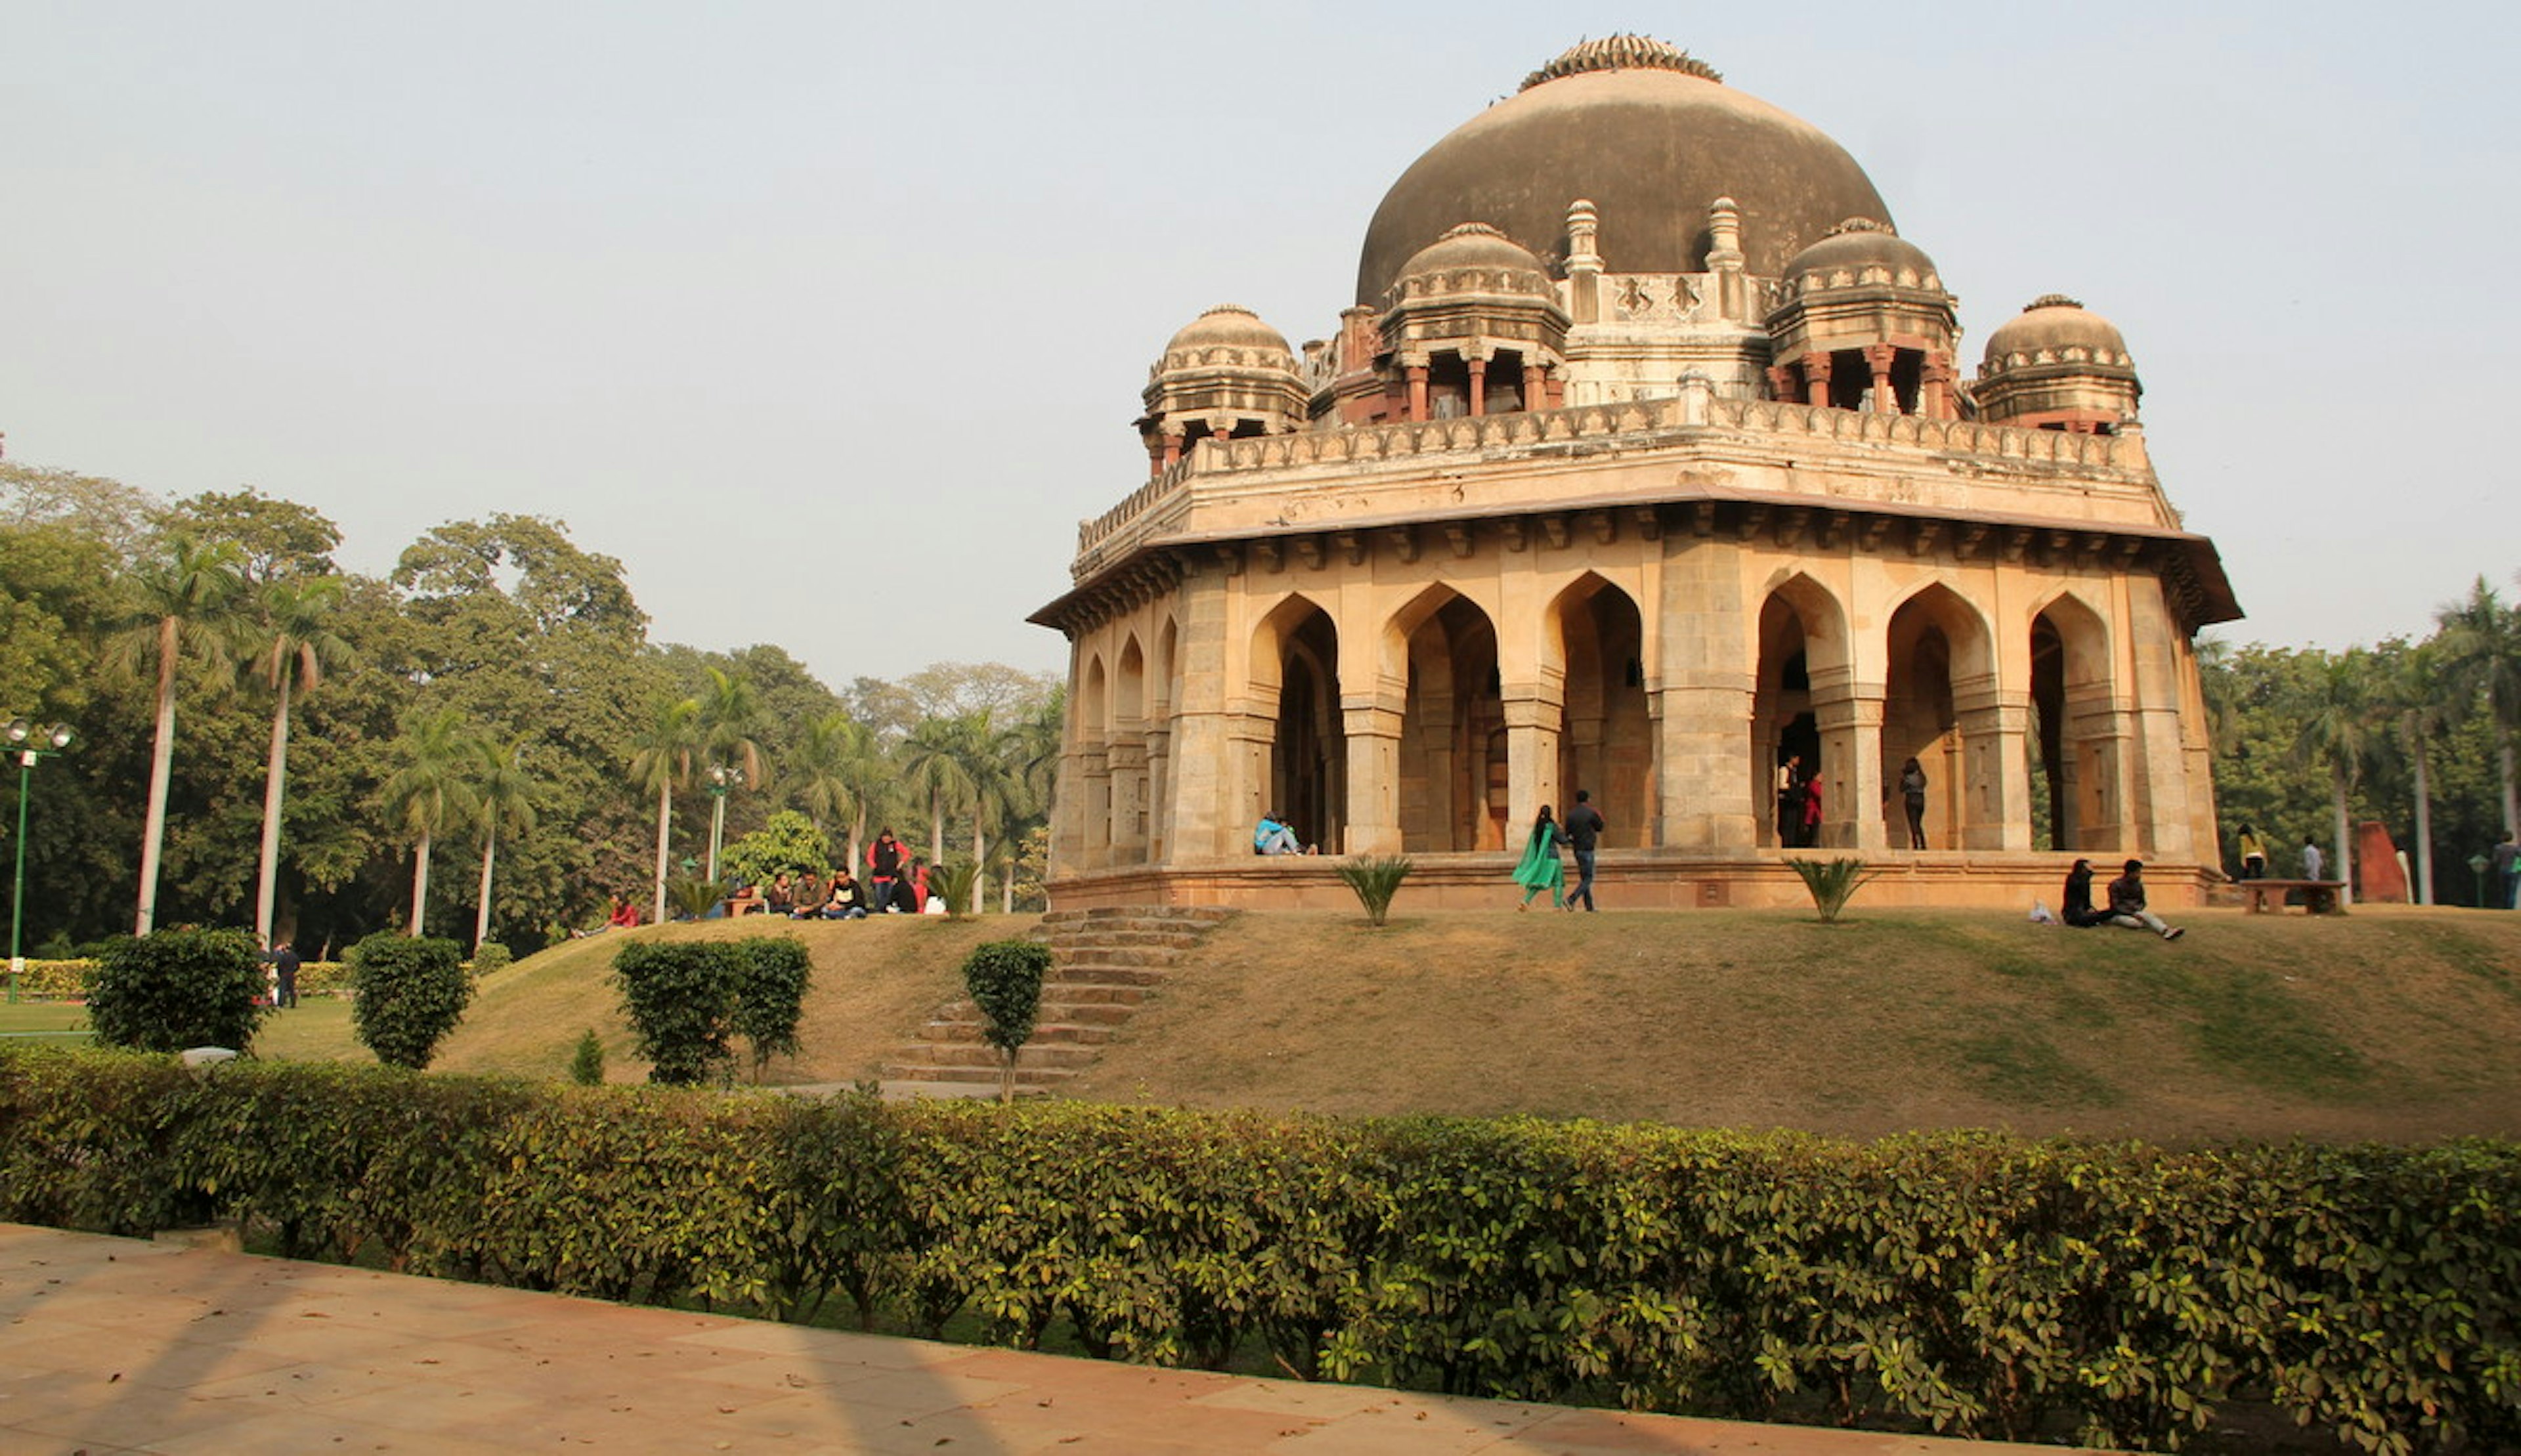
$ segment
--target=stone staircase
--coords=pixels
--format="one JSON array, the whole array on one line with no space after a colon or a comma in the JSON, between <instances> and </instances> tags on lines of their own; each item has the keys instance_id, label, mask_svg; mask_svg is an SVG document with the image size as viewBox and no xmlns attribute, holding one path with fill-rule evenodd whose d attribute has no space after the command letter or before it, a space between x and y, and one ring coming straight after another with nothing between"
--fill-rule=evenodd
<instances>
[{"instance_id":1,"label":"stone staircase","mask_svg":"<svg viewBox=\"0 0 2521 1456\"><path fill-rule=\"evenodd\" d=\"M1207 933L1238 913L1226 907L1156 906L1052 911L1029 936L1049 946L1053 961L1044 980L1035 1030L1016 1061L1017 1095L1043 1095L1079 1074ZM975 1003L963 997L947 1004L883 1068L882 1094L891 1101L917 1098L996 1098L1003 1061L983 1035L983 1021Z\"/></svg>"}]
</instances>

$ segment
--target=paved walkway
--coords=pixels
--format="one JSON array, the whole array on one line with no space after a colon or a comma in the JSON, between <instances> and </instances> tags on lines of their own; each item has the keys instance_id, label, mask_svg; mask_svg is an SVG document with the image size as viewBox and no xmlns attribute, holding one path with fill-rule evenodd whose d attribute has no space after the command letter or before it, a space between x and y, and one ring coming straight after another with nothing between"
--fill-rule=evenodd
<instances>
[{"instance_id":1,"label":"paved walkway","mask_svg":"<svg viewBox=\"0 0 2521 1456\"><path fill-rule=\"evenodd\" d=\"M2035 1448L1632 1415L1150 1368L785 1326L0 1224L0 1449L23 1456L43 1452L509 1452L518 1450L867 1452L968 1456L1072 1452L1162 1456L1267 1451L1292 1456L1445 1456L1564 1453L1568 1456L1949 1456Z\"/></svg>"}]
</instances>

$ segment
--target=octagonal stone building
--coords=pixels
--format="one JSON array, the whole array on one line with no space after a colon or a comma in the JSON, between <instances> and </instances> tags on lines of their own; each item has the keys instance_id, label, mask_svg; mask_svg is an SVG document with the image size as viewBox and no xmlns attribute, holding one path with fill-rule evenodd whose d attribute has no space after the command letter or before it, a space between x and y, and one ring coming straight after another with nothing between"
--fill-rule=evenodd
<instances>
[{"instance_id":1,"label":"octagonal stone building","mask_svg":"<svg viewBox=\"0 0 2521 1456\"><path fill-rule=\"evenodd\" d=\"M1799 903L1787 853L1856 853L1887 869L1867 900L2018 905L2050 894L2071 856L2147 858L2158 901L2195 900L2215 856L2214 810L2194 632L2239 614L2211 542L2182 528L2147 459L2134 365L2117 329L2067 296L2042 296L1991 334L1973 377L1963 377L1958 299L1843 148L1667 43L1625 35L1577 45L1434 146L1395 183L1366 230L1354 300L1330 338L1297 346L1245 308L1211 308L1164 346L1141 397L1149 478L1079 531L1071 590L1033 615L1071 639L1070 711L1051 839L1053 903L1348 904L1333 855L1409 854L1411 905L1503 904L1506 869L1537 810L1586 789L1608 822L1600 874L1613 906ZM1789 758L1820 781L1811 848L1795 847L1774 790ZM1911 849L1897 780L1911 756L1927 773L1926 849ZM1252 826L1274 810L1322 856L1257 857Z\"/></svg>"}]
</instances>

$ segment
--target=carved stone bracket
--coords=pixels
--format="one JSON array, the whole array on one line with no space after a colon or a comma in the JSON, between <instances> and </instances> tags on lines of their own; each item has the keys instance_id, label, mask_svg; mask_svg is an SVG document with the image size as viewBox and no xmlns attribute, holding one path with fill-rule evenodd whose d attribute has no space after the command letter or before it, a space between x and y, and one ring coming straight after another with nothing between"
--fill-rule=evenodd
<instances>
[{"instance_id":1,"label":"carved stone bracket","mask_svg":"<svg viewBox=\"0 0 2521 1456\"><path fill-rule=\"evenodd\" d=\"M1344 530L1335 533L1333 539L1348 566L1353 567L1363 565L1370 547L1366 539L1360 532Z\"/></svg>"},{"instance_id":2,"label":"carved stone bracket","mask_svg":"<svg viewBox=\"0 0 2521 1456\"><path fill-rule=\"evenodd\" d=\"M1564 516L1551 515L1540 519L1540 526L1544 543L1550 549L1562 549L1569 543L1569 523Z\"/></svg>"},{"instance_id":3,"label":"carved stone bracket","mask_svg":"<svg viewBox=\"0 0 2521 1456\"><path fill-rule=\"evenodd\" d=\"M1397 525L1387 529L1385 534L1401 564L1413 564L1418 560L1419 552L1418 536L1414 527L1407 525Z\"/></svg>"},{"instance_id":4,"label":"carved stone bracket","mask_svg":"<svg viewBox=\"0 0 2521 1456\"><path fill-rule=\"evenodd\" d=\"M1475 543L1472 530L1468 523L1450 522L1444 525L1452 556L1458 560L1468 559L1472 553Z\"/></svg>"},{"instance_id":5,"label":"carved stone bracket","mask_svg":"<svg viewBox=\"0 0 2521 1456\"><path fill-rule=\"evenodd\" d=\"M1499 523L1499 532L1508 550L1517 553L1525 552L1531 544L1531 523L1528 519L1518 517L1505 520Z\"/></svg>"}]
</instances>

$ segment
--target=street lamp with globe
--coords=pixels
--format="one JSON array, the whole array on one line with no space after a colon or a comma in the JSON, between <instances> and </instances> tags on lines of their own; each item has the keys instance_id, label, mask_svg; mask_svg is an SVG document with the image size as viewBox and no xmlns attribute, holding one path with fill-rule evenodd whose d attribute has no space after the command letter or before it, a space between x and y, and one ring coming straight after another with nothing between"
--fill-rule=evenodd
<instances>
[{"instance_id":1,"label":"street lamp with globe","mask_svg":"<svg viewBox=\"0 0 2521 1456\"><path fill-rule=\"evenodd\" d=\"M713 884L717 881L717 868L722 840L725 807L727 795L744 784L744 773L740 766L714 763L708 771L708 790L713 800L712 819L707 867L709 880Z\"/></svg>"},{"instance_id":2,"label":"street lamp with globe","mask_svg":"<svg viewBox=\"0 0 2521 1456\"><path fill-rule=\"evenodd\" d=\"M74 731L68 723L36 727L21 716L10 720L3 731L11 752L20 759L21 779L7 1002L17 1003L24 965L22 948L27 816L32 769L41 758L65 751L74 738Z\"/></svg>"}]
</instances>

